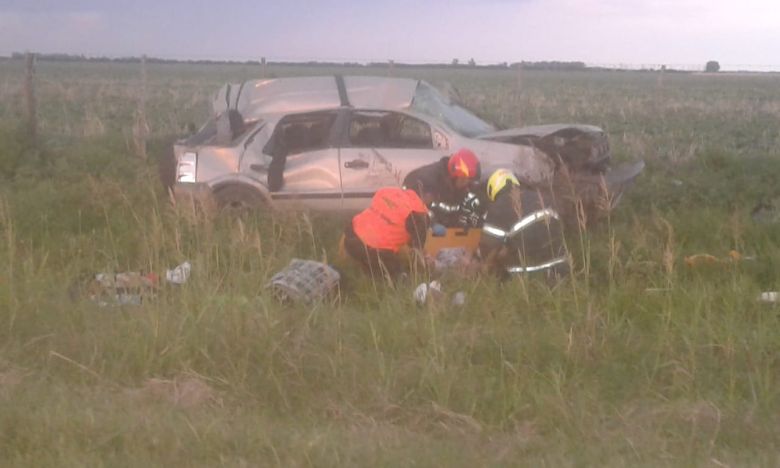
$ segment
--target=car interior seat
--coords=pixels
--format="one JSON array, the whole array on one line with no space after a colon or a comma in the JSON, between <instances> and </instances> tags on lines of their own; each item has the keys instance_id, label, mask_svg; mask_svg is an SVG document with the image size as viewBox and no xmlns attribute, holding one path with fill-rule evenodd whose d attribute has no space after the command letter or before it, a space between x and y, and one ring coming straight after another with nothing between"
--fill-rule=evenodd
<instances>
[{"instance_id":1,"label":"car interior seat","mask_svg":"<svg viewBox=\"0 0 780 468\"><path fill-rule=\"evenodd\" d=\"M364 126L357 134L352 143L357 146L366 146L371 147L384 146L385 141L381 128L374 126Z\"/></svg>"},{"instance_id":2,"label":"car interior seat","mask_svg":"<svg viewBox=\"0 0 780 468\"><path fill-rule=\"evenodd\" d=\"M286 127L284 133L283 144L286 150L286 154L293 154L299 152L305 148L306 148L306 142L307 128L302 124L291 124Z\"/></svg>"}]
</instances>

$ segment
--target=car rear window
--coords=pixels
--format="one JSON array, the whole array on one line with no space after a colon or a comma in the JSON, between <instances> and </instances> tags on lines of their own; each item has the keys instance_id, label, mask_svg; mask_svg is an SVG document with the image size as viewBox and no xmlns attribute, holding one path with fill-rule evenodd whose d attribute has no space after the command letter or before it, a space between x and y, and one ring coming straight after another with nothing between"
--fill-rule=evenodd
<instances>
[{"instance_id":1,"label":"car rear window","mask_svg":"<svg viewBox=\"0 0 780 468\"><path fill-rule=\"evenodd\" d=\"M263 150L265 154L276 156L283 156L326 148L331 146L330 134L337 115L335 111L318 111L318 112L290 115L285 117L279 121L270 140Z\"/></svg>"}]
</instances>

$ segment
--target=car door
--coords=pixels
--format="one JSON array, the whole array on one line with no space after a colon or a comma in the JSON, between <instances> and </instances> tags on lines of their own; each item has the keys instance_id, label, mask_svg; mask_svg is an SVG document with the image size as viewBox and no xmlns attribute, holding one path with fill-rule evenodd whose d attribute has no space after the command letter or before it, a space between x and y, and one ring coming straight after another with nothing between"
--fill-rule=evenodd
<instances>
[{"instance_id":1,"label":"car door","mask_svg":"<svg viewBox=\"0 0 780 468\"><path fill-rule=\"evenodd\" d=\"M338 111L332 110L289 115L279 120L273 133L262 152L266 156L267 164L262 168L266 175L271 198L278 207L303 207L319 210L337 210L341 208L341 186L339 164L339 151L334 142L333 133Z\"/></svg>"},{"instance_id":2,"label":"car door","mask_svg":"<svg viewBox=\"0 0 780 468\"><path fill-rule=\"evenodd\" d=\"M446 150L434 148L431 126L425 121L401 112L370 110L354 110L351 114L340 151L340 166L343 196L343 208L351 210L358 210L367 206L374 193L380 188L390 186L400 186L408 172L416 168L433 162L446 155Z\"/></svg>"}]
</instances>

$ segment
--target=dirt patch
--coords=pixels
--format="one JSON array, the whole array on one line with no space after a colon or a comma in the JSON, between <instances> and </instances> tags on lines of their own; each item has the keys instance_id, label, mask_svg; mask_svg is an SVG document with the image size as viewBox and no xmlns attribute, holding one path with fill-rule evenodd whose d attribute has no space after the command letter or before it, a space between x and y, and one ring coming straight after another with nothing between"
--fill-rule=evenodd
<instances>
[{"instance_id":1,"label":"dirt patch","mask_svg":"<svg viewBox=\"0 0 780 468\"><path fill-rule=\"evenodd\" d=\"M333 421L344 425L356 441L385 450L401 447L407 447L411 444L432 442L453 441L461 448L467 448L472 453L487 456L489 461L483 464L505 464L510 460L517 459L524 450L538 442L540 437L533 421L519 421L504 430L484 426L480 421L470 415L459 413L433 402L413 407L404 407L388 403L368 408L362 410L343 402L331 402L325 405L325 416Z\"/></svg>"},{"instance_id":2,"label":"dirt patch","mask_svg":"<svg viewBox=\"0 0 780 468\"><path fill-rule=\"evenodd\" d=\"M20 369L11 367L9 368L4 368L0 370L0 398L9 398L11 394L22 382L26 374Z\"/></svg>"},{"instance_id":3,"label":"dirt patch","mask_svg":"<svg viewBox=\"0 0 780 468\"><path fill-rule=\"evenodd\" d=\"M641 446L661 446L665 444L663 430L670 430L674 427L678 430L692 431L708 441L711 446L720 432L722 417L721 411L714 403L703 400L684 400L673 402L640 402L635 406L630 406L618 414L622 423L617 426L610 428L613 435L617 433L627 440L642 441Z\"/></svg>"},{"instance_id":4,"label":"dirt patch","mask_svg":"<svg viewBox=\"0 0 780 468\"><path fill-rule=\"evenodd\" d=\"M470 415L458 413L435 403L431 401L430 405L422 405L418 407L407 408L392 404L381 405L364 412L352 407L344 407L337 404L330 404L325 412L330 418L351 423L361 428L383 424L391 424L413 432L440 432L449 434L474 435L483 433L483 427L481 423Z\"/></svg>"},{"instance_id":5,"label":"dirt patch","mask_svg":"<svg viewBox=\"0 0 780 468\"><path fill-rule=\"evenodd\" d=\"M204 379L196 376L183 374L171 379L151 378L146 380L142 387L127 391L129 395L134 398L151 401L163 401L184 409L196 408L206 405L221 405L221 400L216 392Z\"/></svg>"}]
</instances>

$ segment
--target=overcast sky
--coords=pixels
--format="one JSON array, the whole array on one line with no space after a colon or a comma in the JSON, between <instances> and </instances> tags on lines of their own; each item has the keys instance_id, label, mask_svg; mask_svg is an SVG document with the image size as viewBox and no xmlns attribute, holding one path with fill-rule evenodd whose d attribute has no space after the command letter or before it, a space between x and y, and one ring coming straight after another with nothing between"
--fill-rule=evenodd
<instances>
[{"instance_id":1,"label":"overcast sky","mask_svg":"<svg viewBox=\"0 0 780 468\"><path fill-rule=\"evenodd\" d=\"M230 0L217 1L186 0L0 0L0 56L16 51L118 56L142 55L180 59L187 58L297 60L447 62L458 57L463 63L472 57L479 63L550 60L583 61L590 64L698 67L708 60L718 60L724 69L780 70L780 1L774 0L392 0L270 1Z\"/></svg>"}]
</instances>

